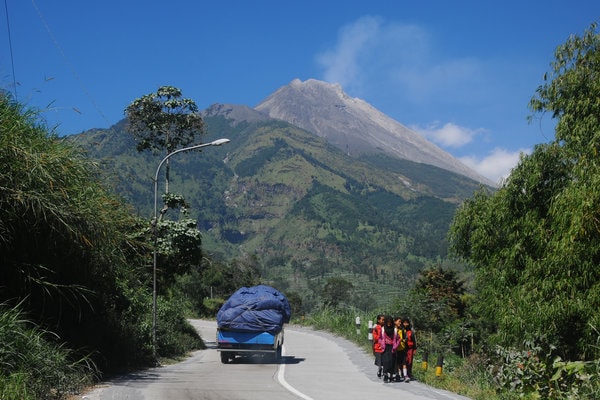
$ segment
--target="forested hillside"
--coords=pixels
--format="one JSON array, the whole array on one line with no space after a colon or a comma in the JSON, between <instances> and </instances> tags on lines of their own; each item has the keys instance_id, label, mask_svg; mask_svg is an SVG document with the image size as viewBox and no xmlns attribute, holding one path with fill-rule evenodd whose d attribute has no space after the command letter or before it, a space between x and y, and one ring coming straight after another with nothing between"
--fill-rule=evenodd
<instances>
[{"instance_id":1,"label":"forested hillside","mask_svg":"<svg viewBox=\"0 0 600 400\"><path fill-rule=\"evenodd\" d=\"M463 199L473 194L480 186L474 181L439 168L384 156L368 156L352 159L319 137L284 122L273 120L233 121L220 114L204 118L208 133L205 142L226 136L231 142L218 148L209 148L199 153L181 154L172 160L170 191L184 196L190 205L189 215L197 219L203 238L203 249L217 258L229 259L250 256L257 257L262 278L283 290L302 294L305 312L320 302L319 291L330 276L341 276L356 284L355 294L350 303L363 309L376 301L378 290L397 291L409 288L419 271L429 265L446 262L447 250L446 234L457 205ZM123 121L108 130L93 130L71 138L94 159L100 160L117 192L144 218L152 215L152 177L161 157L135 151L133 139L126 129Z\"/></svg>"}]
</instances>

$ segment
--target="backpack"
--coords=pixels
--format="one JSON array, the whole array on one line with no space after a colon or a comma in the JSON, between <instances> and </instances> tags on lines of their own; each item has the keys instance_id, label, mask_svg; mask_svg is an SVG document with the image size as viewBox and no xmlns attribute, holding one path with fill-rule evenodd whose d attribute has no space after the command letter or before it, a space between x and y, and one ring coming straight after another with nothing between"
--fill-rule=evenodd
<instances>
[{"instance_id":1,"label":"backpack","mask_svg":"<svg viewBox=\"0 0 600 400\"><path fill-rule=\"evenodd\" d=\"M407 331L406 336L407 346L410 345L410 348L416 349L416 342L414 330L411 328Z\"/></svg>"},{"instance_id":2,"label":"backpack","mask_svg":"<svg viewBox=\"0 0 600 400\"><path fill-rule=\"evenodd\" d=\"M397 333L400 338L400 339L397 349L396 347L396 351L403 351L407 349L407 345L406 334L404 330L402 329L397 329Z\"/></svg>"}]
</instances>

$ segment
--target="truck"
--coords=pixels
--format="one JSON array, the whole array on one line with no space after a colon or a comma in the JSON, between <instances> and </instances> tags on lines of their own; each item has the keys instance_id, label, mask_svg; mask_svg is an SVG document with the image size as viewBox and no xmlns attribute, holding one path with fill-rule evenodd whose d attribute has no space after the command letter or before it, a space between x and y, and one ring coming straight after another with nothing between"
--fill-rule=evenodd
<instances>
[{"instance_id":1,"label":"truck","mask_svg":"<svg viewBox=\"0 0 600 400\"><path fill-rule=\"evenodd\" d=\"M225 364L231 363L238 357L255 355L268 356L275 361L281 360L284 339L284 324L290 322L291 312L289 302L283 293L267 285L259 285L250 287L243 287L237 290L223 305L217 313L217 332L216 337L217 349L220 353L221 362Z\"/></svg>"}]
</instances>

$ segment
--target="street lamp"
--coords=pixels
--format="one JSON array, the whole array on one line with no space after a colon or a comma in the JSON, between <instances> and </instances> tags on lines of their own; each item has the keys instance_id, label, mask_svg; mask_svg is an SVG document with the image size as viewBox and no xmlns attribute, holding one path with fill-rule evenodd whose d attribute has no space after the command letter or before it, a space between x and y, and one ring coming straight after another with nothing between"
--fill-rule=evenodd
<instances>
[{"instance_id":1,"label":"street lamp","mask_svg":"<svg viewBox=\"0 0 600 400\"><path fill-rule=\"evenodd\" d=\"M158 175L161 167L169 158L178 153L210 146L219 146L231 141L228 139L222 138L208 143L200 144L176 150L168 154L162 159L157 168L154 179L154 217L152 222L153 230L154 249L153 254L153 307L152 311L153 315L152 328L152 336L153 356L156 361L156 332L157 320L156 316L157 312L157 276L156 272L157 268L157 246L158 242L157 223L157 203Z\"/></svg>"}]
</instances>

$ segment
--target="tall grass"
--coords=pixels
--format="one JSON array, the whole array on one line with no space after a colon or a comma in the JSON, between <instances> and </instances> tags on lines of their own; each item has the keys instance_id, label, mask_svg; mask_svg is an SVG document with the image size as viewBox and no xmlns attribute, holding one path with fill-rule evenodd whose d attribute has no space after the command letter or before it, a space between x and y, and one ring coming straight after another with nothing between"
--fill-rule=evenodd
<instances>
[{"instance_id":1,"label":"tall grass","mask_svg":"<svg viewBox=\"0 0 600 400\"><path fill-rule=\"evenodd\" d=\"M427 368L423 368L422 354L417 353L417 357L414 361L414 373L417 380L430 386L445 390L465 396L474 400L500 400L501 398L497 392L486 360L477 355L465 359L453 354L444 354L441 366L441 374L438 374L438 357L430 358L427 364Z\"/></svg>"},{"instance_id":2,"label":"tall grass","mask_svg":"<svg viewBox=\"0 0 600 400\"><path fill-rule=\"evenodd\" d=\"M84 387L92 382L96 375L96 368L86 358L73 360L73 352L54 342L55 337L51 334L40 329L30 322L24 319L22 314L17 307L9 308L4 305L0 304L0 399L7 400L31 400L58 399L64 398L68 393L77 393Z\"/></svg>"}]
</instances>

